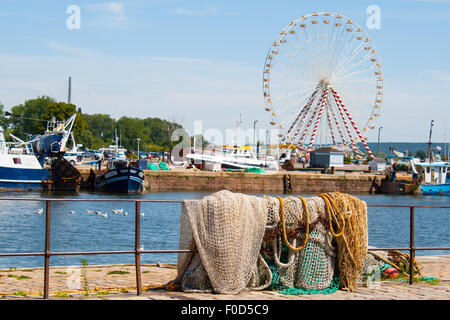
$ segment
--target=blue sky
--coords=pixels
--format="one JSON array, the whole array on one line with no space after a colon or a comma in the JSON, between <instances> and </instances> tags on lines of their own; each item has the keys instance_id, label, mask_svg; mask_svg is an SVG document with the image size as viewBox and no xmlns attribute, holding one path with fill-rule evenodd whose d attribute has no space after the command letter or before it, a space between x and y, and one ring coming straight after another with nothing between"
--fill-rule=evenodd
<instances>
[{"instance_id":1,"label":"blue sky","mask_svg":"<svg viewBox=\"0 0 450 320\"><path fill-rule=\"evenodd\" d=\"M450 103L448 97L450 86L450 0L332 1L268 1L262 0L230 1L178 1L174 0L124 1L26 1L0 0L0 100L6 109L41 95L49 95L61 101L67 101L67 80L70 75L73 82L72 101L86 113L108 113L117 118L122 116L175 118L192 132L195 120L203 120L203 128L233 129L242 112L242 129L253 129L253 121L258 120L258 129L269 128L269 117L265 111L262 90L262 72L267 51L277 35L288 23L304 14L326 11L342 13L362 26L377 46L383 63L384 81L384 100L378 126L382 126L382 141L427 141L430 120L435 119L434 141L450 140ZM367 30L367 7L374 4L381 8L381 30ZM70 15L65 12L69 5L77 5L81 9L80 30L67 29L66 22ZM370 141L377 141L377 130L372 130L368 137Z\"/></svg>"}]
</instances>

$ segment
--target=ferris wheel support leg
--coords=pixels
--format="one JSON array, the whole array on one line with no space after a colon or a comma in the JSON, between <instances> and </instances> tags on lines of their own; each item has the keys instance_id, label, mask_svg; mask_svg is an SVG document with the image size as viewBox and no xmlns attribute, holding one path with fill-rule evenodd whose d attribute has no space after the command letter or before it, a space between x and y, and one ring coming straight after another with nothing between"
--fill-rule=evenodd
<instances>
[{"instance_id":1,"label":"ferris wheel support leg","mask_svg":"<svg viewBox=\"0 0 450 320\"><path fill-rule=\"evenodd\" d=\"M319 113L317 117L317 118L313 131L309 145L307 153L308 154L311 152L313 143L314 143L315 137L321 118L327 98L329 90L328 88L327 88L324 93L321 101Z\"/></svg>"},{"instance_id":2,"label":"ferris wheel support leg","mask_svg":"<svg viewBox=\"0 0 450 320\"><path fill-rule=\"evenodd\" d=\"M336 127L343 143L347 148L347 145L345 141L345 139L339 124L337 120L337 118L334 112L332 111L334 110L329 111L331 112L333 119L336 125Z\"/></svg>"},{"instance_id":3,"label":"ferris wheel support leg","mask_svg":"<svg viewBox=\"0 0 450 320\"><path fill-rule=\"evenodd\" d=\"M358 153L357 148L355 142L355 140L352 135L350 131L350 129L345 118L345 116L337 98L333 95L334 99L335 102L341 118L345 127L351 143L352 147L352 149L356 155ZM337 121L335 118L336 123L337 125ZM343 141L345 141L344 139L343 137Z\"/></svg>"},{"instance_id":4,"label":"ferris wheel support leg","mask_svg":"<svg viewBox=\"0 0 450 320\"><path fill-rule=\"evenodd\" d=\"M336 141L334 135L331 121L330 116L329 108L325 107L326 111L326 114L328 122L328 126L330 130L331 137L334 145L335 143L336 145Z\"/></svg>"},{"instance_id":5,"label":"ferris wheel support leg","mask_svg":"<svg viewBox=\"0 0 450 320\"><path fill-rule=\"evenodd\" d=\"M302 117L302 115L306 114L306 112L308 112L311 106L312 102L313 102L318 90L316 89L312 94L305 106L303 107L295 120L294 120L282 141L284 142L286 138L286 136L290 134L295 126ZM296 137L298 132L300 128L296 130L296 132L292 140ZM303 124L303 119L302 119L299 124L299 127Z\"/></svg>"},{"instance_id":6,"label":"ferris wheel support leg","mask_svg":"<svg viewBox=\"0 0 450 320\"><path fill-rule=\"evenodd\" d=\"M337 100L343 109L351 123L353 127L357 133L361 141L368 152L371 159L375 158L374 157L373 154L370 149L365 140L362 136L360 131L356 125L356 124L348 111L348 110L343 103L341 99L337 93L334 89L331 89L334 96Z\"/></svg>"},{"instance_id":7,"label":"ferris wheel support leg","mask_svg":"<svg viewBox=\"0 0 450 320\"><path fill-rule=\"evenodd\" d=\"M303 132L298 142L298 144L304 145L303 144L303 140L306 135L307 131L308 132L313 120L316 118L316 114L317 114L320 108L322 97L323 99L323 94L321 98L319 101L319 102L315 108L313 113L309 119L309 120L303 131ZM299 132L300 128L300 126L294 136L294 138L295 138ZM303 121L305 119L302 119L302 123Z\"/></svg>"}]
</instances>

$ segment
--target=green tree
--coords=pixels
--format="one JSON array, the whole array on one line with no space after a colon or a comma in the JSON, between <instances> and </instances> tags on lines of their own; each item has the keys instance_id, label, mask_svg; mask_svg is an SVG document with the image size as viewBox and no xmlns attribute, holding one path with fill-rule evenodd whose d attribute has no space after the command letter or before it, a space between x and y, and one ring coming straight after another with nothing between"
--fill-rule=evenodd
<instances>
[{"instance_id":1,"label":"green tree","mask_svg":"<svg viewBox=\"0 0 450 320\"><path fill-rule=\"evenodd\" d=\"M91 114L93 115L85 114L84 113L83 117L87 123L89 130L92 134L92 138L94 139L96 147L94 148L98 148L104 145L107 146L113 142L114 135L115 121L110 115L104 114L96 114Z\"/></svg>"},{"instance_id":2,"label":"green tree","mask_svg":"<svg viewBox=\"0 0 450 320\"><path fill-rule=\"evenodd\" d=\"M417 150L415 157L417 158L421 158L419 159L423 160L427 157L427 153L425 151L421 150L420 150L418 152Z\"/></svg>"},{"instance_id":3,"label":"green tree","mask_svg":"<svg viewBox=\"0 0 450 320\"><path fill-rule=\"evenodd\" d=\"M10 124L12 128L12 133L22 139L28 139L31 135L42 134L46 129L46 122L43 117L49 105L56 103L56 100L47 96L42 96L35 99L26 100L24 104L17 105L11 108L12 117L10 119Z\"/></svg>"}]
</instances>

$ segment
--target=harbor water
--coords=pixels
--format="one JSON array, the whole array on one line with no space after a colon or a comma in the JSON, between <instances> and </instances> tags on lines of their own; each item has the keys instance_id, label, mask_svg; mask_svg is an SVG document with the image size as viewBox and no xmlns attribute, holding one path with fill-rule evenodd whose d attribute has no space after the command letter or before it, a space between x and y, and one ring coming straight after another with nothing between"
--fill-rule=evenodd
<instances>
[{"instance_id":1,"label":"harbor water","mask_svg":"<svg viewBox=\"0 0 450 320\"><path fill-rule=\"evenodd\" d=\"M52 252L86 251L134 250L134 202L113 202L112 199L149 199L170 200L199 199L211 193L188 192L170 193L146 193L125 195L81 192L74 194L46 194L22 192L2 192L0 197L0 253L25 252L44 252L45 201L14 201L1 199L14 197L33 198L47 198L102 199L107 201L101 202L79 202L65 201L52 203L51 230L51 243L50 247ZM153 250L178 249L179 241L179 233L180 203L141 203L141 244L144 250ZM409 208L368 207L369 245L379 247L409 247ZM415 247L448 247L450 242L450 209L418 208L415 211ZM376 195L354 195L370 204L450 206L450 197L442 196ZM131 253L122 255L54 256L50 258L51 265L79 265L82 258L90 264L123 264L134 263L134 257ZM44 257L0 257L0 268L23 267L43 267ZM177 254L167 254L141 254L141 263L177 262ZM448 251L417 251L416 255L450 254ZM113 209L123 209L122 213L114 213ZM95 213L95 211L107 214L107 218ZM36 210L44 208L44 213L39 214Z\"/></svg>"}]
</instances>

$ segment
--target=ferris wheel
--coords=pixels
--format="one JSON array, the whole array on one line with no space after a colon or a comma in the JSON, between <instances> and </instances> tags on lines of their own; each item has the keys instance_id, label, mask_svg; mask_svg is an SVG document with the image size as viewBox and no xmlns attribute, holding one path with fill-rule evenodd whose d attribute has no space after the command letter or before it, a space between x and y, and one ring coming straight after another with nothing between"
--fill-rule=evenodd
<instances>
[{"instance_id":1,"label":"ferris wheel","mask_svg":"<svg viewBox=\"0 0 450 320\"><path fill-rule=\"evenodd\" d=\"M368 131L375 128L374 122L379 115L383 96L383 74L381 62L375 45L359 25L341 14L324 12L305 15L292 22L281 31L269 50L265 62L263 76L263 90L265 102L265 109L271 116L270 124L279 130L281 144L292 146L309 154L315 142L322 144L341 144L353 150L358 158L361 154L356 143L360 140L372 159L373 155L366 142Z\"/></svg>"}]
</instances>

